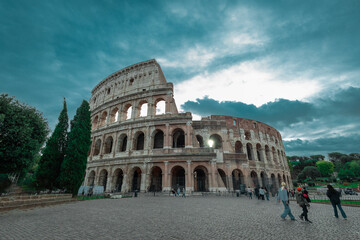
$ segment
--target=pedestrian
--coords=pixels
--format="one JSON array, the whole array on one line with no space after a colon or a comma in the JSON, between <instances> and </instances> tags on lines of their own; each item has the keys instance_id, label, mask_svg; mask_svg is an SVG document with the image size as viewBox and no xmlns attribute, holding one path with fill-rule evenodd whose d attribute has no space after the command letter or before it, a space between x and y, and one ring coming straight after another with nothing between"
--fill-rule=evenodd
<instances>
[{"instance_id":1,"label":"pedestrian","mask_svg":"<svg viewBox=\"0 0 360 240\"><path fill-rule=\"evenodd\" d=\"M259 190L259 199L260 199L264 200L265 192L263 187L262 186Z\"/></svg>"},{"instance_id":2,"label":"pedestrian","mask_svg":"<svg viewBox=\"0 0 360 240\"><path fill-rule=\"evenodd\" d=\"M310 208L310 205L307 200L302 191L301 187L298 187L297 189L296 200L299 205L302 209L303 211L301 215L299 216L301 220L304 220L304 217L306 222L312 223L308 218L308 208Z\"/></svg>"},{"instance_id":3,"label":"pedestrian","mask_svg":"<svg viewBox=\"0 0 360 240\"><path fill-rule=\"evenodd\" d=\"M256 186L255 191L255 195L259 200L259 188L260 187Z\"/></svg>"},{"instance_id":4,"label":"pedestrian","mask_svg":"<svg viewBox=\"0 0 360 240\"><path fill-rule=\"evenodd\" d=\"M186 198L186 193L185 188L183 188L182 195L182 197Z\"/></svg>"},{"instance_id":5,"label":"pedestrian","mask_svg":"<svg viewBox=\"0 0 360 240\"><path fill-rule=\"evenodd\" d=\"M284 206L284 211L281 216L282 219L285 220L286 216L289 215L290 219L294 221L295 221L295 217L292 215L291 210L289 204L289 193L286 187L286 183L284 182L281 183L281 188L279 188L278 193L277 199L280 203L281 200Z\"/></svg>"},{"instance_id":6,"label":"pedestrian","mask_svg":"<svg viewBox=\"0 0 360 240\"><path fill-rule=\"evenodd\" d=\"M265 194L267 201L269 201L269 192L266 187L264 188Z\"/></svg>"},{"instance_id":7,"label":"pedestrian","mask_svg":"<svg viewBox=\"0 0 360 240\"><path fill-rule=\"evenodd\" d=\"M171 192L174 196L175 198L176 194L176 193L174 189L172 187Z\"/></svg>"},{"instance_id":8,"label":"pedestrian","mask_svg":"<svg viewBox=\"0 0 360 240\"><path fill-rule=\"evenodd\" d=\"M251 187L248 187L248 194L250 199L252 199L252 191L253 191Z\"/></svg>"},{"instance_id":9,"label":"pedestrian","mask_svg":"<svg viewBox=\"0 0 360 240\"><path fill-rule=\"evenodd\" d=\"M180 196L180 191L181 193L180 187L178 187L177 192L177 196Z\"/></svg>"},{"instance_id":10,"label":"pedestrian","mask_svg":"<svg viewBox=\"0 0 360 240\"><path fill-rule=\"evenodd\" d=\"M347 219L347 217L344 211L341 206L341 202L340 199L341 193L335 190L331 185L327 185L328 190L326 194L329 198L334 210L334 217L338 218L338 214L337 207L338 207L342 215L345 220Z\"/></svg>"}]
</instances>

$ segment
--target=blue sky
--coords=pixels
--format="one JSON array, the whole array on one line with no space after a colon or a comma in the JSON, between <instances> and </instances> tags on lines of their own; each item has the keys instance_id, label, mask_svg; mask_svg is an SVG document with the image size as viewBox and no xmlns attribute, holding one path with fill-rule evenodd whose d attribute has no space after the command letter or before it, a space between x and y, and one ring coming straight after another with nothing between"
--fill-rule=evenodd
<instances>
[{"instance_id":1,"label":"blue sky","mask_svg":"<svg viewBox=\"0 0 360 240\"><path fill-rule=\"evenodd\" d=\"M83 99L89 99L93 87L108 75L129 65L142 61L155 58L160 64L167 79L175 84L175 99L180 109L193 113L195 119L212 114L221 114L254 119L275 127L282 133L287 155L298 155L325 154L336 151L347 153L360 152L360 8L360 1L194 1L27 1L21 0L13 1L1 0L0 8L0 93L7 93L40 110L49 121L49 126L53 130L62 107L62 98L66 97L71 118Z\"/></svg>"}]
</instances>

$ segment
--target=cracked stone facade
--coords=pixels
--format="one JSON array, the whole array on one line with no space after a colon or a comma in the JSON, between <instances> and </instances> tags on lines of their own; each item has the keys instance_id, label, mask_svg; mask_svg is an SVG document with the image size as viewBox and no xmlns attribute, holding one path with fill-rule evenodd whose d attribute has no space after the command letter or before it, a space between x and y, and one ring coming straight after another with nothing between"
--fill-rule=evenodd
<instances>
[{"instance_id":1,"label":"cracked stone facade","mask_svg":"<svg viewBox=\"0 0 360 240\"><path fill-rule=\"evenodd\" d=\"M166 192L172 189L185 188L188 194L194 191L228 191L241 190L245 187L264 186L274 193L282 180L292 187L290 173L281 136L277 130L264 123L253 120L219 115L204 117L199 121L193 121L191 112L179 113L173 95L173 84L167 82L159 64L154 59L132 65L112 74L99 83L92 91L90 102L92 125L92 144L88 159L84 186L104 186L105 192L128 192L136 190L143 192L152 191L162 191Z\"/></svg>"}]
</instances>

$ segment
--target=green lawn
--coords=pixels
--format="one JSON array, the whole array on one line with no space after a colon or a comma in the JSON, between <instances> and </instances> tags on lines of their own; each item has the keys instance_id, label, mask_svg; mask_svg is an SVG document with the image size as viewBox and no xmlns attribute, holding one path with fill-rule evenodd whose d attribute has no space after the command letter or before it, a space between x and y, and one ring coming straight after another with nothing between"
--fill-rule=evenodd
<instances>
[{"instance_id":1,"label":"green lawn","mask_svg":"<svg viewBox=\"0 0 360 240\"><path fill-rule=\"evenodd\" d=\"M342 200L341 203L351 204L356 205L360 205L360 201L343 200ZM330 201L328 200L311 200L311 202L319 202L330 203Z\"/></svg>"},{"instance_id":2,"label":"green lawn","mask_svg":"<svg viewBox=\"0 0 360 240\"><path fill-rule=\"evenodd\" d=\"M78 196L77 199L78 200L82 201L85 200L99 199L103 199L106 197L104 196Z\"/></svg>"}]
</instances>

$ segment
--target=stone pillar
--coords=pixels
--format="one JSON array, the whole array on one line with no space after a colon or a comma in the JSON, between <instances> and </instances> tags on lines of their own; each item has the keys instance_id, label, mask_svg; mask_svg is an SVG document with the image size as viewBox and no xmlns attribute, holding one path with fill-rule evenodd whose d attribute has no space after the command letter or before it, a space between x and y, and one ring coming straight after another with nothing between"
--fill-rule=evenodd
<instances>
[{"instance_id":1,"label":"stone pillar","mask_svg":"<svg viewBox=\"0 0 360 240\"><path fill-rule=\"evenodd\" d=\"M151 116L151 117L155 115L156 113L156 108L155 110L155 114L154 111L154 104L149 102L148 103L147 116Z\"/></svg>"},{"instance_id":2,"label":"stone pillar","mask_svg":"<svg viewBox=\"0 0 360 240\"><path fill-rule=\"evenodd\" d=\"M216 161L212 160L210 161L211 167L211 179L212 179L211 183L212 183L209 187L209 191L217 191L218 186L217 181L217 176Z\"/></svg>"},{"instance_id":3,"label":"stone pillar","mask_svg":"<svg viewBox=\"0 0 360 240\"><path fill-rule=\"evenodd\" d=\"M168 95L167 97L166 95L165 108L165 113L167 114L171 114L171 102L172 98L171 100L172 97Z\"/></svg>"},{"instance_id":4,"label":"stone pillar","mask_svg":"<svg viewBox=\"0 0 360 240\"><path fill-rule=\"evenodd\" d=\"M260 154L265 164L266 163L267 165L268 162L266 156L265 148L262 147L260 150Z\"/></svg>"},{"instance_id":5,"label":"stone pillar","mask_svg":"<svg viewBox=\"0 0 360 240\"><path fill-rule=\"evenodd\" d=\"M115 134L115 138L113 148L112 149L113 153L113 157L114 159L117 150L118 138L118 134L120 133L116 132Z\"/></svg>"},{"instance_id":6,"label":"stone pillar","mask_svg":"<svg viewBox=\"0 0 360 240\"><path fill-rule=\"evenodd\" d=\"M164 161L164 166L163 181L162 180L163 186L163 191L170 191L171 189L170 181L168 171L168 163L169 163L168 161Z\"/></svg>"},{"instance_id":7,"label":"stone pillar","mask_svg":"<svg viewBox=\"0 0 360 240\"><path fill-rule=\"evenodd\" d=\"M165 133L164 139L165 137L164 142L164 149L171 148L170 141L169 125L169 123L166 123L166 129L164 135Z\"/></svg>"},{"instance_id":8,"label":"stone pillar","mask_svg":"<svg viewBox=\"0 0 360 240\"><path fill-rule=\"evenodd\" d=\"M121 190L123 192L127 192L129 191L128 180L128 175L125 173L123 173L123 180Z\"/></svg>"},{"instance_id":9,"label":"stone pillar","mask_svg":"<svg viewBox=\"0 0 360 240\"><path fill-rule=\"evenodd\" d=\"M142 171L141 176L141 180L140 191L142 192L146 192L147 188L146 190L146 173L143 173Z\"/></svg>"},{"instance_id":10,"label":"stone pillar","mask_svg":"<svg viewBox=\"0 0 360 240\"><path fill-rule=\"evenodd\" d=\"M186 123L186 130L185 147L187 148L191 148L193 147L192 140L191 135L192 137L191 127L191 123L190 121Z\"/></svg>"},{"instance_id":11,"label":"stone pillar","mask_svg":"<svg viewBox=\"0 0 360 240\"><path fill-rule=\"evenodd\" d=\"M191 160L187 160L187 172L186 187L186 191L189 192L190 192L194 191L193 180L193 174L191 170Z\"/></svg>"}]
</instances>

